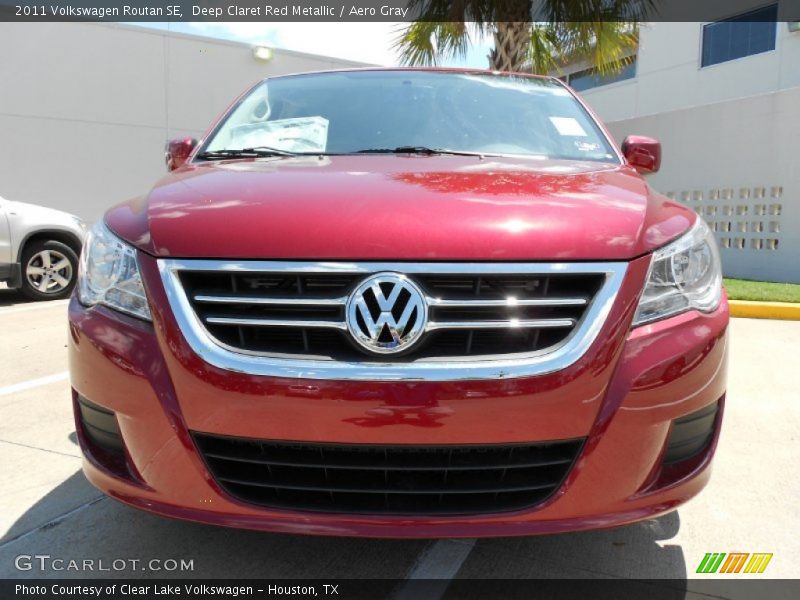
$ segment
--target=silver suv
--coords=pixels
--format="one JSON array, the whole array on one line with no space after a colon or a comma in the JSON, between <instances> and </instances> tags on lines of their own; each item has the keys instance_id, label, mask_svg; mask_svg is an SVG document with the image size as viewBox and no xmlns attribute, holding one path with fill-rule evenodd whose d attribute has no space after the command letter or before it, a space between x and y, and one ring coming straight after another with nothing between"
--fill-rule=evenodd
<instances>
[{"instance_id":1,"label":"silver suv","mask_svg":"<svg viewBox=\"0 0 800 600\"><path fill-rule=\"evenodd\" d=\"M47 300L68 297L76 283L79 257L87 226L78 217L65 212L31 204L7 200L0 196L0 281L5 281L10 288L18 288L27 297L34 300Z\"/></svg>"}]
</instances>

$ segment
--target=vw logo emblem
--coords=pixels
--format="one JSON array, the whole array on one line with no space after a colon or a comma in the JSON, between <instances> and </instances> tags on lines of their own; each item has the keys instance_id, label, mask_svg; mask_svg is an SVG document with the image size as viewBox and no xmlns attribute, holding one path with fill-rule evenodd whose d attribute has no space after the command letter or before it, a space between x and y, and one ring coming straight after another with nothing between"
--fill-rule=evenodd
<instances>
[{"instance_id":1,"label":"vw logo emblem","mask_svg":"<svg viewBox=\"0 0 800 600\"><path fill-rule=\"evenodd\" d=\"M419 340L425 329L427 322L427 305L422 291L404 275L388 272L373 275L361 282L349 297L347 305L347 324L349 332L359 345L370 352L378 354L393 354L405 351Z\"/></svg>"}]
</instances>

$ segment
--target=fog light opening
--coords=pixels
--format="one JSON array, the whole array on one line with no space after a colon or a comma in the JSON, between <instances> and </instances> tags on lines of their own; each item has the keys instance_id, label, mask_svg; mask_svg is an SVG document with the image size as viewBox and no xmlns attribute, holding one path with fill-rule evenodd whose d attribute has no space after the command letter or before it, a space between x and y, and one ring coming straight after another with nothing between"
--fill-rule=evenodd
<instances>
[{"instance_id":1,"label":"fog light opening","mask_svg":"<svg viewBox=\"0 0 800 600\"><path fill-rule=\"evenodd\" d=\"M637 494L648 494L679 483L695 475L706 466L713 452L718 434L724 402L724 396L717 401L699 410L672 421L667 439L660 457L650 476Z\"/></svg>"},{"instance_id":2,"label":"fog light opening","mask_svg":"<svg viewBox=\"0 0 800 600\"><path fill-rule=\"evenodd\" d=\"M141 478L129 459L118 424L117 418L115 413L90 401L76 392L73 392L75 401L76 425L80 442L83 450L87 457L99 467L113 475L129 481L141 482Z\"/></svg>"}]
</instances>

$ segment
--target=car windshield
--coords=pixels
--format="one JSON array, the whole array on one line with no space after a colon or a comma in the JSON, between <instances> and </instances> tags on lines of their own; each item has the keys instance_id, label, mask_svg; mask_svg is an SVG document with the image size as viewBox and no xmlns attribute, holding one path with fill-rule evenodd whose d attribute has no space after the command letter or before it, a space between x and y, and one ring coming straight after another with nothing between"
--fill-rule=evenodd
<instances>
[{"instance_id":1,"label":"car windshield","mask_svg":"<svg viewBox=\"0 0 800 600\"><path fill-rule=\"evenodd\" d=\"M539 158L619 162L618 156L594 120L566 88L554 80L492 73L376 70L299 75L269 79L257 85L235 105L210 136L198 155L202 158L233 158L241 151L270 153L337 154L392 152L449 152L502 155L521 155Z\"/></svg>"}]
</instances>

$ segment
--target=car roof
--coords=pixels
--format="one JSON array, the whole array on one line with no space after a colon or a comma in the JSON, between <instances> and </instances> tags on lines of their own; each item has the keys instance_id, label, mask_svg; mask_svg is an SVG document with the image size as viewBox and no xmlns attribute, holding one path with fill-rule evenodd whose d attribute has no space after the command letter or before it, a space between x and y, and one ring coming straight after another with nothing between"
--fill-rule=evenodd
<instances>
[{"instance_id":1,"label":"car roof","mask_svg":"<svg viewBox=\"0 0 800 600\"><path fill-rule=\"evenodd\" d=\"M351 67L339 69L329 69L278 75L265 77L262 81L290 77L310 75L356 72L426 72L460 74L474 74L523 77L527 78L545 80L557 80L557 78L547 75L542 75L530 73L500 71L487 69L456 67L390 67L368 66L366 67Z\"/></svg>"}]
</instances>

